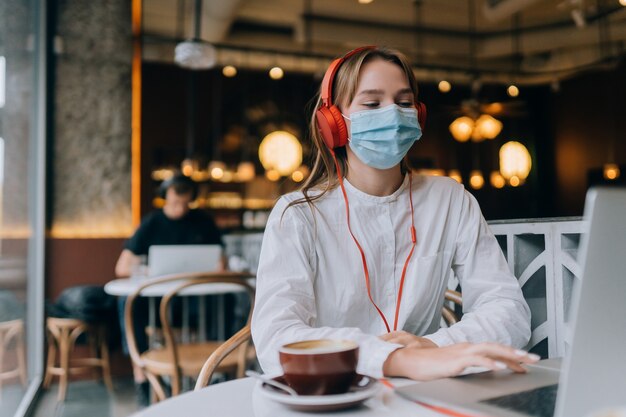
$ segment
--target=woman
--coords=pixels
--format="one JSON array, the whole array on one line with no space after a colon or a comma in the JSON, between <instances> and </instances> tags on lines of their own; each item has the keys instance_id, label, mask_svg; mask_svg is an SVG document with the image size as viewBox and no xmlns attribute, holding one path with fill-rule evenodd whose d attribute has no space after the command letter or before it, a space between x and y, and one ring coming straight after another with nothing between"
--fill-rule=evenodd
<instances>
[{"instance_id":1,"label":"woman","mask_svg":"<svg viewBox=\"0 0 626 417\"><path fill-rule=\"evenodd\" d=\"M317 156L311 175L300 191L285 195L277 203L270 216L265 233L257 276L257 293L252 330L261 365L266 373L280 373L277 349L287 342L325 338L353 339L360 344L359 373L375 376L400 376L421 380L457 375L471 365L525 372L520 363L535 362L539 357L515 349L526 345L530 336L530 313L516 278L510 272L499 247L482 216L476 200L452 179L411 174L403 159L414 142L420 138L426 108L417 101L417 83L405 57L396 51L380 47L363 47L333 62L326 74L310 129ZM443 297L451 270L461 280L465 313L462 320L449 328L439 329Z\"/></svg>"}]
</instances>

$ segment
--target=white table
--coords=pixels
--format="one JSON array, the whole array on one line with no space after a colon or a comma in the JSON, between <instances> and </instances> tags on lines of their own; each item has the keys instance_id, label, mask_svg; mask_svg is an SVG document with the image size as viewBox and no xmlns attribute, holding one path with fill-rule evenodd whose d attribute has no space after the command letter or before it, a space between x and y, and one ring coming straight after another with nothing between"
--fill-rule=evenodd
<instances>
[{"instance_id":1,"label":"white table","mask_svg":"<svg viewBox=\"0 0 626 417\"><path fill-rule=\"evenodd\" d=\"M390 389L383 387L376 396L366 401L362 406L347 410L320 413L300 412L292 410L263 396L256 380L249 378L244 378L223 383L215 384L201 390L186 393L166 400L139 411L133 417L168 417L175 416L196 417L217 416L240 417L304 417L308 416L339 417L441 417L442 415L400 397L393 393ZM404 379L391 379L397 387L412 382Z\"/></svg>"},{"instance_id":2,"label":"white table","mask_svg":"<svg viewBox=\"0 0 626 417\"><path fill-rule=\"evenodd\" d=\"M246 290L240 286L235 284L219 283L207 283L197 285L181 290L178 295L185 296L224 295L224 294L242 292ZM149 297L149 325L154 327L156 322L156 298L164 296L182 283L180 282L171 282L150 286L141 292L141 296ZM140 286L146 282L145 279L128 278L124 279L116 279L109 282L104 286L104 291L108 294L116 296L128 296L135 292ZM223 297L219 297L217 308L218 338L223 341L225 332L224 313ZM203 298L199 304L199 335L202 340L206 338L205 331L206 308ZM183 297L183 317L188 319L188 308L187 299ZM254 287L255 281L254 277L245 281ZM182 329L185 335L187 332L187 327L185 322Z\"/></svg>"}]
</instances>

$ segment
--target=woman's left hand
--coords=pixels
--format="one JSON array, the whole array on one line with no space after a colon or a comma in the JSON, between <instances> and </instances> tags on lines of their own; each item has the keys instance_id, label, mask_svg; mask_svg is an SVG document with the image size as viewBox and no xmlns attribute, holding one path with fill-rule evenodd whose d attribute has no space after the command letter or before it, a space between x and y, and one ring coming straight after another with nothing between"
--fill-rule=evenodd
<instances>
[{"instance_id":1,"label":"woman's left hand","mask_svg":"<svg viewBox=\"0 0 626 417\"><path fill-rule=\"evenodd\" d=\"M439 347L435 343L428 339L423 337L420 337L405 331L395 331L378 336L378 337L387 342L400 344L406 347L426 348Z\"/></svg>"}]
</instances>

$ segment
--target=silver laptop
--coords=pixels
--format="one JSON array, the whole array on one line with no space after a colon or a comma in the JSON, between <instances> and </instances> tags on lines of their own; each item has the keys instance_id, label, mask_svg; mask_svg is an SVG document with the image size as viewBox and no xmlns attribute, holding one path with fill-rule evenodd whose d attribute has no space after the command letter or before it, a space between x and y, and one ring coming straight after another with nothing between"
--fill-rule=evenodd
<instances>
[{"instance_id":1,"label":"silver laptop","mask_svg":"<svg viewBox=\"0 0 626 417\"><path fill-rule=\"evenodd\" d=\"M222 255L222 247L219 245L154 245L149 247L148 261L149 271L150 277L156 277L169 274L214 271L218 269L220 260Z\"/></svg>"},{"instance_id":2,"label":"silver laptop","mask_svg":"<svg viewBox=\"0 0 626 417\"><path fill-rule=\"evenodd\" d=\"M591 189L587 195L585 208L586 232L583 236L580 257L583 278L575 283L570 319L573 325L572 344L564 359L549 359L530 366L528 374L514 374L509 371L489 372L408 385L395 391L408 399L481 415L494 416L583 417L596 410L612 406L626 406L626 189Z\"/></svg>"}]
</instances>

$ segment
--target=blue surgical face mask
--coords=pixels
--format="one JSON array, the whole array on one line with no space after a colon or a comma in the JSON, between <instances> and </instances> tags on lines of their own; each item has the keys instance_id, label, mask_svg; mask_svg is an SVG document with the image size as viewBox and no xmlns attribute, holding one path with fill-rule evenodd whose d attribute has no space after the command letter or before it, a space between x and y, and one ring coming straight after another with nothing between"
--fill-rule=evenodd
<instances>
[{"instance_id":1,"label":"blue surgical face mask","mask_svg":"<svg viewBox=\"0 0 626 417\"><path fill-rule=\"evenodd\" d=\"M423 135L418 120L416 108L403 108L394 104L378 109L361 111L350 114L350 118L343 116L351 122L350 127L349 147L361 161L371 167L379 169L388 169L400 163L414 142Z\"/></svg>"}]
</instances>

